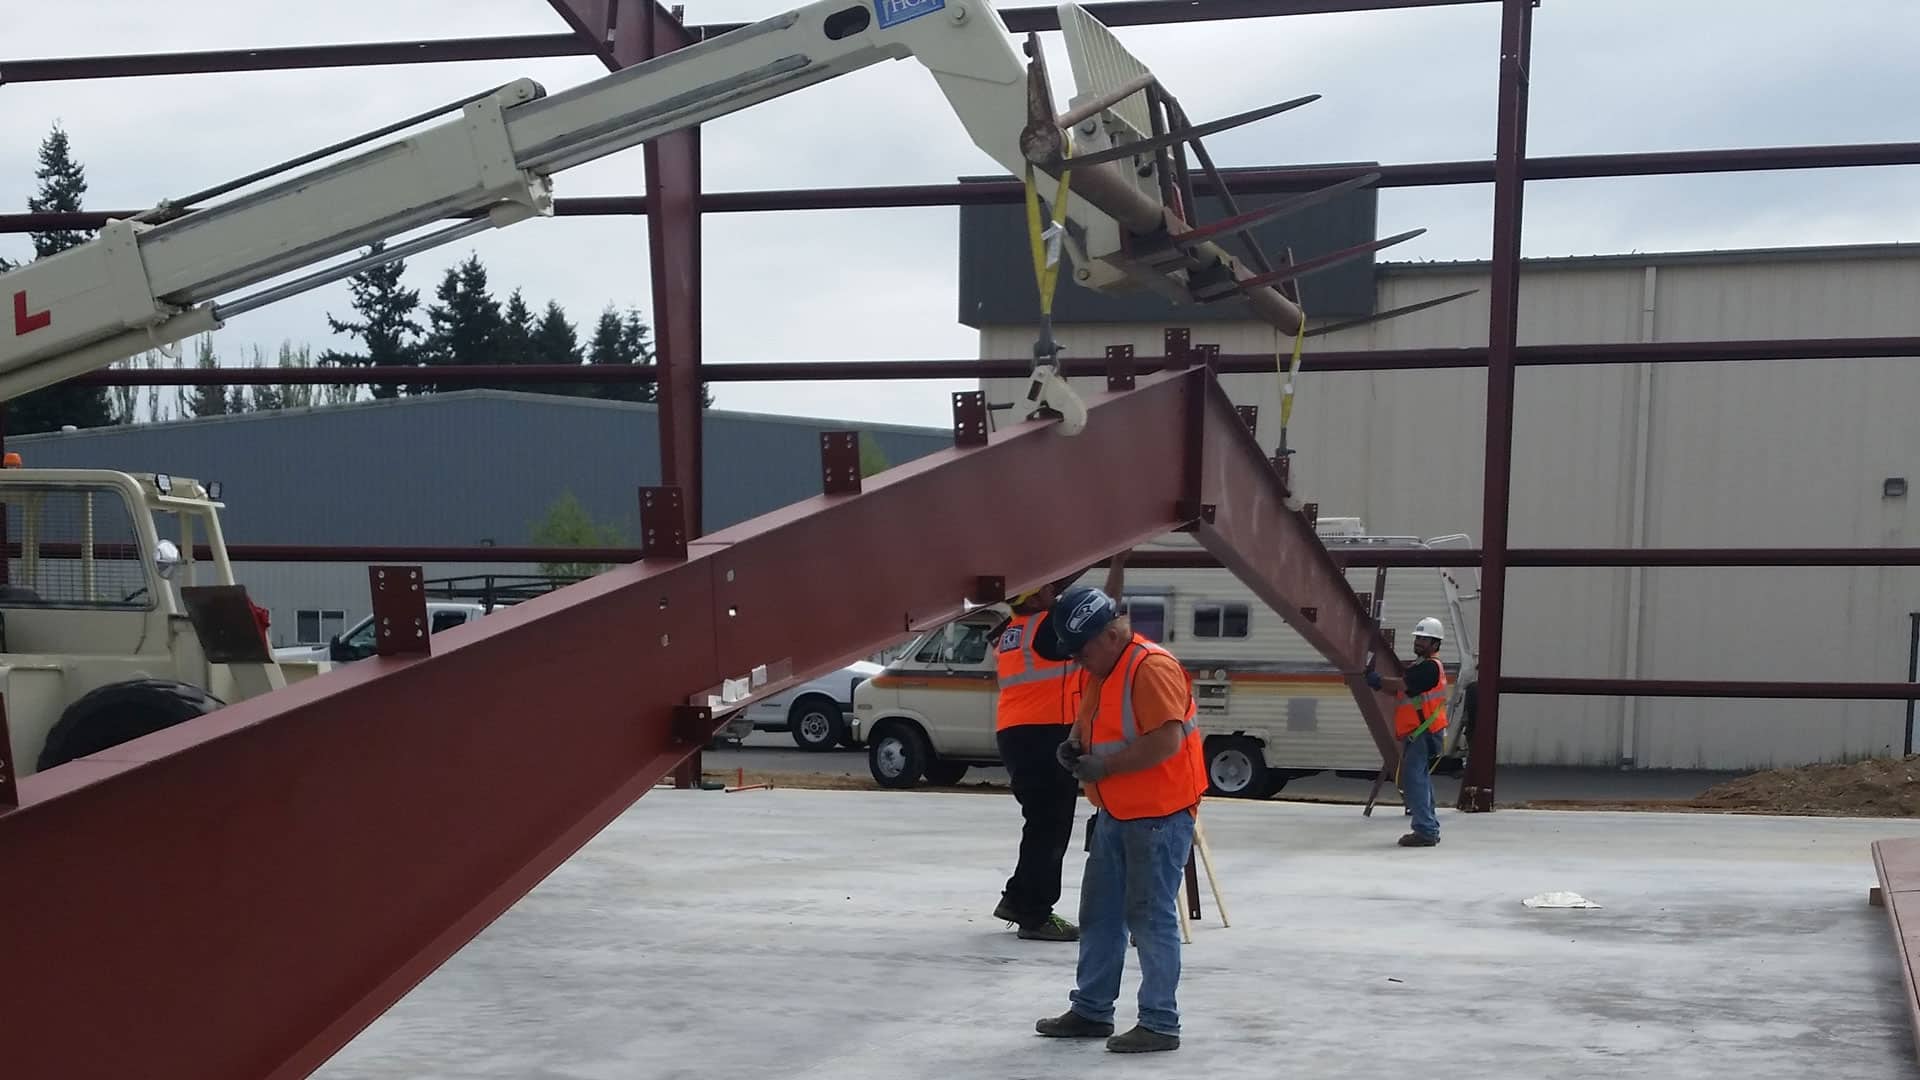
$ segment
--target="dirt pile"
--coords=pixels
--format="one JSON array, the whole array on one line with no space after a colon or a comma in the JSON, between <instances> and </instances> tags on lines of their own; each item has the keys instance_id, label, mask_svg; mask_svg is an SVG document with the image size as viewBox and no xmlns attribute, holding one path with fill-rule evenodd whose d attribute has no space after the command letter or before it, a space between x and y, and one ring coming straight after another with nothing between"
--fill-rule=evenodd
<instances>
[{"instance_id":1,"label":"dirt pile","mask_svg":"<svg viewBox=\"0 0 1920 1080\"><path fill-rule=\"evenodd\" d=\"M1746 810L1776 813L1878 817L1920 817L1920 755L1906 758L1885 758L1845 764L1817 765L1760 772L1716 785L1688 803L1703 809Z\"/></svg>"}]
</instances>

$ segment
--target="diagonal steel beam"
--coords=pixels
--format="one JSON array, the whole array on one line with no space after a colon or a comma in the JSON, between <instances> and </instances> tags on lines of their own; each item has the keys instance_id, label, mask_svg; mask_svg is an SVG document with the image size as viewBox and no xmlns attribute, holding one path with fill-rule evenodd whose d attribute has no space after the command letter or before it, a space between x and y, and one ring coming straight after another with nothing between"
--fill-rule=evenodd
<instances>
[{"instance_id":1,"label":"diagonal steel beam","mask_svg":"<svg viewBox=\"0 0 1920 1080\"><path fill-rule=\"evenodd\" d=\"M1087 429L1071 439L1044 421L997 431L983 447L942 451L865 480L860 494L821 496L693 542L686 558L630 564L435 636L432 655L366 660L20 781L20 808L0 815L0 948L11 984L35 988L6 1005L9 1076L219 1080L306 1076L687 757L712 731L712 721L685 713L689 697L763 667L769 694L963 612L983 575L1016 592L1075 572L1111 553L1198 520L1203 541L1296 626L1306 605L1320 613L1304 630L1350 673L1366 638L1345 582L1299 518L1284 508L1278 482L1208 370L1143 376L1136 390L1094 398ZM1006 531L1005 518L1049 522L1046 529ZM99 1038L100 1016L113 1017L113 1038Z\"/></svg>"}]
</instances>

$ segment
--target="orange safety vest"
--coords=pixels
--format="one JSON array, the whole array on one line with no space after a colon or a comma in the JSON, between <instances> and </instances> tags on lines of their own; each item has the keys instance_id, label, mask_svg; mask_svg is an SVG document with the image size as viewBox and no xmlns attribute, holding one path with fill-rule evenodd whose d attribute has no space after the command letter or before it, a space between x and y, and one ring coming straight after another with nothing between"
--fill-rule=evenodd
<instances>
[{"instance_id":1,"label":"orange safety vest","mask_svg":"<svg viewBox=\"0 0 1920 1080\"><path fill-rule=\"evenodd\" d=\"M1188 693L1184 714L1178 720L1186 735L1179 750L1156 766L1140 771L1113 775L1082 787L1091 803L1117 819L1128 820L1166 816L1184 810L1195 812L1208 784L1201 736L1196 722L1197 706L1192 693L1192 678L1181 666ZM1179 663L1170 652L1137 633L1113 671L1099 683L1099 697L1089 733L1076 732L1095 756L1115 753L1138 738L1133 700L1133 679L1146 658L1157 653Z\"/></svg>"},{"instance_id":2,"label":"orange safety vest","mask_svg":"<svg viewBox=\"0 0 1920 1080\"><path fill-rule=\"evenodd\" d=\"M997 647L998 695L996 705L996 731L1022 725L1070 723L1072 718L1067 710L1064 698L1067 677L1073 669L1071 662L1047 660L1032 650L1032 637L1047 613L1026 615L1016 614L1001 635Z\"/></svg>"},{"instance_id":3,"label":"orange safety vest","mask_svg":"<svg viewBox=\"0 0 1920 1080\"><path fill-rule=\"evenodd\" d=\"M1446 728L1448 721L1447 708L1448 682L1443 663L1435 656L1432 661L1439 667L1439 680L1435 687L1415 698L1403 698L1395 713L1395 729L1397 738L1404 739L1415 731L1425 719L1432 718L1427 730L1438 733Z\"/></svg>"}]
</instances>

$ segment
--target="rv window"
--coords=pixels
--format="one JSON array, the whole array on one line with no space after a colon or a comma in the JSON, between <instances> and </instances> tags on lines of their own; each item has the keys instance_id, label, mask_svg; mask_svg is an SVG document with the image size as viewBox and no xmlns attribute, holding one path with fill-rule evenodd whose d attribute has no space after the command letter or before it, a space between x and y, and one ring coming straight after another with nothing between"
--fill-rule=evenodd
<instances>
[{"instance_id":1,"label":"rv window","mask_svg":"<svg viewBox=\"0 0 1920 1080\"><path fill-rule=\"evenodd\" d=\"M1249 636L1249 607L1242 604L1196 604L1194 608L1193 625L1194 636L1200 638L1245 638Z\"/></svg>"},{"instance_id":2,"label":"rv window","mask_svg":"<svg viewBox=\"0 0 1920 1080\"><path fill-rule=\"evenodd\" d=\"M1130 617L1133 629L1151 641L1160 642L1165 638L1165 604L1163 600L1127 597L1122 601L1122 612Z\"/></svg>"},{"instance_id":3,"label":"rv window","mask_svg":"<svg viewBox=\"0 0 1920 1080\"><path fill-rule=\"evenodd\" d=\"M437 633L449 628L463 624L466 620L466 613L462 611L443 611L433 614L432 619L430 633Z\"/></svg>"},{"instance_id":4,"label":"rv window","mask_svg":"<svg viewBox=\"0 0 1920 1080\"><path fill-rule=\"evenodd\" d=\"M916 662L926 664L969 665L979 663L986 658L988 642L987 635L992 625L976 622L956 622L933 632L923 639L914 657Z\"/></svg>"}]
</instances>

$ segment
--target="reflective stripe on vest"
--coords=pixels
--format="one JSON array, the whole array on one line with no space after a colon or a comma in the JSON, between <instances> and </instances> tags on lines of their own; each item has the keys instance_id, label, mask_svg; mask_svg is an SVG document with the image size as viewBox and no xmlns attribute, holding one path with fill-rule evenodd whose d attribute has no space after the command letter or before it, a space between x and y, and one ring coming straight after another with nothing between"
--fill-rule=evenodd
<instances>
[{"instance_id":1,"label":"reflective stripe on vest","mask_svg":"<svg viewBox=\"0 0 1920 1080\"><path fill-rule=\"evenodd\" d=\"M1434 687L1414 698L1402 700L1395 711L1395 729L1397 738L1407 738L1425 721L1429 721L1426 729L1432 733L1444 730L1448 724L1447 703L1449 685L1443 663L1436 656L1433 660L1439 670L1439 679Z\"/></svg>"},{"instance_id":2,"label":"reflective stripe on vest","mask_svg":"<svg viewBox=\"0 0 1920 1080\"><path fill-rule=\"evenodd\" d=\"M1086 788L1090 801L1119 820L1166 816L1196 806L1208 786L1191 678L1181 666L1188 693L1185 711L1177 720L1183 733L1182 745L1171 757L1148 769L1111 776ZM1093 719L1089 750L1098 757L1114 754L1139 738L1134 705L1133 683L1140 667L1150 655L1158 654L1178 662L1168 651L1137 633L1116 668L1102 683L1099 703Z\"/></svg>"},{"instance_id":3,"label":"reflective stripe on vest","mask_svg":"<svg viewBox=\"0 0 1920 1080\"><path fill-rule=\"evenodd\" d=\"M1063 702L1066 677L1074 670L1071 662L1046 660L1032 650L1032 637L1045 613L1037 615L1015 615L996 644L996 660L999 692L996 704L996 730L1029 724L1060 724L1071 721Z\"/></svg>"}]
</instances>

